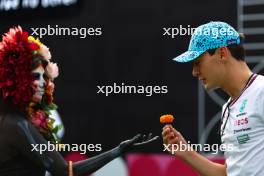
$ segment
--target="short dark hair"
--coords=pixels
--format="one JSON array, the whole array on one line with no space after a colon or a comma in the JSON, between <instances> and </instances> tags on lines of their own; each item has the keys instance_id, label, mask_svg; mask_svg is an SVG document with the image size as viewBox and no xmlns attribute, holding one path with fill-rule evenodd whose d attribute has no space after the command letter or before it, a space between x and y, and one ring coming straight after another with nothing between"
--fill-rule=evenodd
<instances>
[{"instance_id":1,"label":"short dark hair","mask_svg":"<svg viewBox=\"0 0 264 176\"><path fill-rule=\"evenodd\" d=\"M234 58L238 60L243 61L245 60L245 49L243 45L243 44L245 40L245 35L242 33L239 34L240 38L240 44L238 45L236 44L227 46L227 47L231 53L231 54ZM211 55L215 55L214 54L216 50L217 49L210 49L206 51Z\"/></svg>"}]
</instances>

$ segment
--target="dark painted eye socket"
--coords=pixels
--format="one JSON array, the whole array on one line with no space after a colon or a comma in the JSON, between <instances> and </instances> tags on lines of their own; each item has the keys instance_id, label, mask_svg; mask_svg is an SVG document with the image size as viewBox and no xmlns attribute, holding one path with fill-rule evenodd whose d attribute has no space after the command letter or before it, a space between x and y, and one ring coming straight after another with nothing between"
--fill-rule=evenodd
<instances>
[{"instance_id":1,"label":"dark painted eye socket","mask_svg":"<svg viewBox=\"0 0 264 176\"><path fill-rule=\"evenodd\" d=\"M44 80L48 80L48 77L44 72L43 76Z\"/></svg>"},{"instance_id":2,"label":"dark painted eye socket","mask_svg":"<svg viewBox=\"0 0 264 176\"><path fill-rule=\"evenodd\" d=\"M39 74L41 73L32 73L32 75L34 79L35 80L39 80L41 75Z\"/></svg>"}]
</instances>

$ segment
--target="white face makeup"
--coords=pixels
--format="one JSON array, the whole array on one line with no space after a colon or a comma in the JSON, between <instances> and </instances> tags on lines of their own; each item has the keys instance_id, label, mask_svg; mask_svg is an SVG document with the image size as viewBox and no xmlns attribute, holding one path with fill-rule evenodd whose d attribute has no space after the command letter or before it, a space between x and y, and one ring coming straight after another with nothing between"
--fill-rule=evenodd
<instances>
[{"instance_id":1,"label":"white face makeup","mask_svg":"<svg viewBox=\"0 0 264 176\"><path fill-rule=\"evenodd\" d=\"M38 67L32 71L32 74L35 80L34 79L33 85L35 89L35 94L33 96L33 100L35 101L39 101L41 100L44 93L45 85L46 81L45 83L44 77L45 71L43 67L41 66Z\"/></svg>"}]
</instances>

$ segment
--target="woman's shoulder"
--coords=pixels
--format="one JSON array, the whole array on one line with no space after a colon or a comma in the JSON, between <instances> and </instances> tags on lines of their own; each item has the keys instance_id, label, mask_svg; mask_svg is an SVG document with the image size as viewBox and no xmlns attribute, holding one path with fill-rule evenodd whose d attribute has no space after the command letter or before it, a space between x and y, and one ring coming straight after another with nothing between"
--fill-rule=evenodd
<instances>
[{"instance_id":1,"label":"woman's shoulder","mask_svg":"<svg viewBox=\"0 0 264 176\"><path fill-rule=\"evenodd\" d=\"M14 113L8 113L6 114L1 116L0 119L0 144L1 142L7 146L13 146L18 147L18 144L27 141L28 135L30 131L30 124L28 120L22 115Z\"/></svg>"},{"instance_id":2,"label":"woman's shoulder","mask_svg":"<svg viewBox=\"0 0 264 176\"><path fill-rule=\"evenodd\" d=\"M11 130L23 128L27 126L28 126L29 122L22 114L14 113L7 113L9 114L2 115L0 118L0 123L2 128L7 130Z\"/></svg>"}]
</instances>

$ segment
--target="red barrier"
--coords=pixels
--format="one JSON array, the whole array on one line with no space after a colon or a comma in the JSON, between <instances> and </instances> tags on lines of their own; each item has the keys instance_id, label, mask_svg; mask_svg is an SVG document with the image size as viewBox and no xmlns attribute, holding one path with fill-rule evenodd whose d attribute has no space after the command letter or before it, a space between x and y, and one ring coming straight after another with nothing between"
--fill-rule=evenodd
<instances>
[{"instance_id":1,"label":"red barrier","mask_svg":"<svg viewBox=\"0 0 264 176\"><path fill-rule=\"evenodd\" d=\"M177 158L170 155L156 154L131 154L126 157L129 172L129 176L198 176L198 174L189 166ZM223 157L212 157L209 159L215 162L223 164L225 161Z\"/></svg>"}]
</instances>

